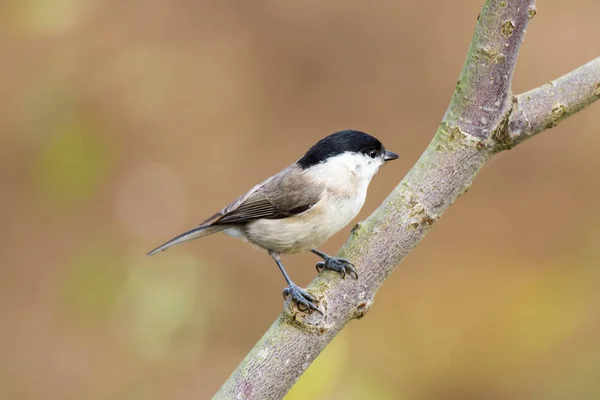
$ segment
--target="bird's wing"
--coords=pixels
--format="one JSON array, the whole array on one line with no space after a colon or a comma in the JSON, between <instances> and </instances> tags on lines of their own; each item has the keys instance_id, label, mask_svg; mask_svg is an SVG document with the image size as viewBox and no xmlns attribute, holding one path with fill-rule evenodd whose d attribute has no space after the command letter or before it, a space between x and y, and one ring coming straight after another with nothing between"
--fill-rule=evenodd
<instances>
[{"instance_id":1,"label":"bird's wing","mask_svg":"<svg viewBox=\"0 0 600 400\"><path fill-rule=\"evenodd\" d=\"M300 181L294 175L302 172L292 166L256 186L206 221L201 225L215 225L243 223L258 219L277 219L292 216L306 211L319 201L322 191L319 187L313 187L309 189L298 187Z\"/></svg>"},{"instance_id":2,"label":"bird's wing","mask_svg":"<svg viewBox=\"0 0 600 400\"><path fill-rule=\"evenodd\" d=\"M263 218L268 219L277 219L299 214L308 210L319 201L323 190L317 184L307 188L299 184L303 181L297 177L303 172L294 164L276 175L257 185L245 194L195 228L176 237L148 253L150 255L163 251L176 244L194 239L226 229L228 224L239 224Z\"/></svg>"}]
</instances>

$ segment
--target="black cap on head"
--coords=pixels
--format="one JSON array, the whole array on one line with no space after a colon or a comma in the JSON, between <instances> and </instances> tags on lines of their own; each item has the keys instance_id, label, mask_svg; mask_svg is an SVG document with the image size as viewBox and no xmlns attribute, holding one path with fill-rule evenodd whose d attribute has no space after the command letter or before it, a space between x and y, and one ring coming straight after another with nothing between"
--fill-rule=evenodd
<instances>
[{"instance_id":1,"label":"black cap on head","mask_svg":"<svg viewBox=\"0 0 600 400\"><path fill-rule=\"evenodd\" d=\"M332 134L322 139L309 149L303 157L297 163L304 169L320 163L333 156L348 152L368 154L381 153L383 150L383 146L379 140L372 136L366 133L354 130L344 130Z\"/></svg>"}]
</instances>

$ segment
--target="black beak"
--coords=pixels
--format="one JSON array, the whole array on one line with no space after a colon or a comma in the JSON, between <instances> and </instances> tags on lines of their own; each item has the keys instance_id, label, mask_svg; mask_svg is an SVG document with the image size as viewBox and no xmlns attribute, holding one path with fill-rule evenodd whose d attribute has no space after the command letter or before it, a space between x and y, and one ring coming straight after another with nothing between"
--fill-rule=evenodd
<instances>
[{"instance_id":1,"label":"black beak","mask_svg":"<svg viewBox=\"0 0 600 400\"><path fill-rule=\"evenodd\" d=\"M384 156L384 160L387 161L389 161L394 160L399 158L398 154L395 153L387 150L385 150Z\"/></svg>"}]
</instances>

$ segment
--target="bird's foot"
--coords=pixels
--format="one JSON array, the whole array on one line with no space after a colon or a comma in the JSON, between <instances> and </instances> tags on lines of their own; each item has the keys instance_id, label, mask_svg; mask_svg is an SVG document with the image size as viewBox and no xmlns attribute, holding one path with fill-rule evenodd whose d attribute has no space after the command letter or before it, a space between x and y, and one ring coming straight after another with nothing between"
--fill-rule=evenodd
<instances>
[{"instance_id":1,"label":"bird's foot","mask_svg":"<svg viewBox=\"0 0 600 400\"><path fill-rule=\"evenodd\" d=\"M288 287L283 290L284 300L291 296L292 300L298 305L301 305L305 308L299 310L304 312L308 310L313 310L318 312L323 316L323 312L315 305L317 298L298 286L292 283Z\"/></svg>"},{"instance_id":2,"label":"bird's foot","mask_svg":"<svg viewBox=\"0 0 600 400\"><path fill-rule=\"evenodd\" d=\"M358 277L358 274L354 266L350 261L346 259L333 257L325 255L323 257L324 261L316 263L316 268L319 273L323 270L326 269L332 270L340 273L343 280L344 278L345 280L346 274L352 275L357 281Z\"/></svg>"}]
</instances>

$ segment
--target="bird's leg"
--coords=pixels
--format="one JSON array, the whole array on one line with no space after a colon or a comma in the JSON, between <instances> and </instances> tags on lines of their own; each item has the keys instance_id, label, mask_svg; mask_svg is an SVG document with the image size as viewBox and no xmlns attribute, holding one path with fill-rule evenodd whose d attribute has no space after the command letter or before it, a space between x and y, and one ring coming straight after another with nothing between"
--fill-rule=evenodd
<instances>
[{"instance_id":1,"label":"bird's leg","mask_svg":"<svg viewBox=\"0 0 600 400\"><path fill-rule=\"evenodd\" d=\"M358 279L358 274L353 264L349 261L345 259L341 258L332 257L315 249L310 250L315 254L322 258L325 260L316 264L316 268L319 273L324 269L329 269L340 273L344 280L347 274L351 274L355 279Z\"/></svg>"},{"instance_id":2,"label":"bird's leg","mask_svg":"<svg viewBox=\"0 0 600 400\"><path fill-rule=\"evenodd\" d=\"M269 251L269 255L274 259L283 275L288 285L288 287L283 290L284 299L290 296L296 303L305 307L305 310L300 311L310 310L314 310L322 314L323 314L321 310L314 303L318 300L306 291L298 286L292 282L284 268L278 253Z\"/></svg>"}]
</instances>

